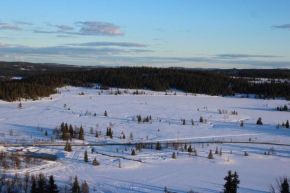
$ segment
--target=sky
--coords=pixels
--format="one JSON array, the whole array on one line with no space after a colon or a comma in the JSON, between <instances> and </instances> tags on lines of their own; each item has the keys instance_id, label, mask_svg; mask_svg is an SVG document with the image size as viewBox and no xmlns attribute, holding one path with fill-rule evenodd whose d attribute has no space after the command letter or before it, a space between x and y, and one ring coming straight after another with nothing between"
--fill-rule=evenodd
<instances>
[{"instance_id":1,"label":"sky","mask_svg":"<svg viewBox=\"0 0 290 193\"><path fill-rule=\"evenodd\" d=\"M142 66L165 67L210 68L290 68L290 0L284 0L160 0L52 0L48 1L30 0L0 0L0 61L16 61L46 63L53 63L100 66Z\"/></svg>"}]
</instances>

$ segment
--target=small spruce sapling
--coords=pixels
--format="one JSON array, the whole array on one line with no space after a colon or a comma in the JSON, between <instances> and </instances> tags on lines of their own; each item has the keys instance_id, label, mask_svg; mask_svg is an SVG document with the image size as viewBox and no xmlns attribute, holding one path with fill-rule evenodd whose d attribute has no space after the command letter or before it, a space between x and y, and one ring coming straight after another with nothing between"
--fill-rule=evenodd
<instances>
[{"instance_id":1,"label":"small spruce sapling","mask_svg":"<svg viewBox=\"0 0 290 193\"><path fill-rule=\"evenodd\" d=\"M212 152L212 150L210 150L208 157L208 159L214 159Z\"/></svg>"},{"instance_id":2,"label":"small spruce sapling","mask_svg":"<svg viewBox=\"0 0 290 193\"><path fill-rule=\"evenodd\" d=\"M92 164L95 166L97 166L101 164L97 161L96 157L95 157Z\"/></svg>"},{"instance_id":3,"label":"small spruce sapling","mask_svg":"<svg viewBox=\"0 0 290 193\"><path fill-rule=\"evenodd\" d=\"M204 122L204 121L202 116L201 115L199 120L201 124L202 123Z\"/></svg>"},{"instance_id":4,"label":"small spruce sapling","mask_svg":"<svg viewBox=\"0 0 290 193\"><path fill-rule=\"evenodd\" d=\"M261 117L259 117L256 123L258 125L263 125Z\"/></svg>"}]
</instances>

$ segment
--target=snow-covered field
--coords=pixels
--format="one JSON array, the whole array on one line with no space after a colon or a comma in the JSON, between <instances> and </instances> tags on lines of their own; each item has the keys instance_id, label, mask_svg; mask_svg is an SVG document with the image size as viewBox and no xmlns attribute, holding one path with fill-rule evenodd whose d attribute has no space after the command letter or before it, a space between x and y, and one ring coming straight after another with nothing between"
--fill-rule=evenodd
<instances>
[{"instance_id":1,"label":"snow-covered field","mask_svg":"<svg viewBox=\"0 0 290 193\"><path fill-rule=\"evenodd\" d=\"M290 175L290 147L284 146L249 144L222 144L210 143L217 140L236 141L269 142L290 144L290 129L276 129L276 125L290 119L290 112L275 111L276 106L289 105L289 101L281 100L264 100L241 98L232 98L187 94L180 92L174 95L175 91L171 92L161 92L145 91L147 95L132 95L134 90L127 90L126 95L121 88L122 95L109 94L110 91L102 91L95 89L67 87L59 89L62 94L56 94L38 101L22 101L22 109L18 109L19 102L11 103L0 101L0 143L30 143L43 140L47 143L56 137L51 132L63 122L78 126L83 126L85 130L85 141L73 140L72 144L147 142L158 142L186 141L188 146L193 142L209 142L204 144L192 143L198 153L198 156L189 155L186 151L163 147L163 150L145 149L136 152L136 156L131 156L131 150L135 146L73 146L73 152L65 152L63 147L54 146L40 147L23 147L25 151L53 154L58 156L57 161L44 161L42 164L20 169L8 169L6 173L23 173L27 171L34 173L42 172L46 175L54 175L59 184L69 184L69 176L77 175L80 181L86 180L92 191L101 192L163 192L165 186L172 192L187 192L191 189L200 192L220 192L223 188L224 178L228 170L237 171L241 181L239 192L244 193L261 192L269 192L269 185L274 182L277 177ZM138 124L136 115L147 116L152 116L152 122ZM207 159L210 149L214 150L222 148L222 156L214 154L214 160ZM112 127L114 139L105 136L107 127ZM85 164L83 160L85 150L89 151L89 162ZM20 148L2 146L1 149L5 151L13 151ZM100 166L93 166L92 162L95 157L100 162ZM272 148L276 149L275 154L263 155ZM263 125L255 125L258 117L262 118ZM102 131L102 135L98 138L95 137L95 130ZM206 124L199 122L200 116L207 120ZM118 139L122 132L126 135L126 139ZM177 159L170 158L173 152L177 153ZM133 140L128 139L131 133L135 136ZM228 112L221 114L217 111L220 109ZM182 125L181 119L186 119L186 125ZM232 115L231 111L236 111L239 115ZM244 151L249 152L249 156L244 156ZM55 144L64 142L56 139ZM103 115L106 110L108 114L108 118ZM242 120L244 123L244 127L239 126ZM94 148L95 152L91 154L91 148ZM82 91L86 95L79 95ZM191 119L195 121L191 126ZM119 159L121 163L121 168L119 168ZM93 126L93 135L90 131ZM120 158L109 156L120 156ZM48 135L44 136L47 130Z\"/></svg>"}]
</instances>

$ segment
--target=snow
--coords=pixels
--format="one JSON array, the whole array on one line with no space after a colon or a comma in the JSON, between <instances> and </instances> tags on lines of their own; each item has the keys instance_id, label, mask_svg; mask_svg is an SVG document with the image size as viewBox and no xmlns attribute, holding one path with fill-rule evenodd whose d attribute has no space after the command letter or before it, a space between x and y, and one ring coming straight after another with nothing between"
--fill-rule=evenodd
<instances>
[{"instance_id":1,"label":"snow","mask_svg":"<svg viewBox=\"0 0 290 193\"><path fill-rule=\"evenodd\" d=\"M12 77L12 80L20 80L24 78L22 77L18 76L16 77Z\"/></svg>"},{"instance_id":2,"label":"snow","mask_svg":"<svg viewBox=\"0 0 290 193\"><path fill-rule=\"evenodd\" d=\"M289 112L275 111L276 106L290 105L288 101L282 100L265 100L249 98L225 97L215 97L203 95L188 94L178 91L156 92L142 89L146 95L133 95L134 90L127 90L127 94L123 93L124 89L120 89L123 95L113 95L108 91L90 88L67 87L58 89L62 94L56 94L38 101L21 101L23 108L18 110L18 102L11 103L0 101L0 143L12 144L31 143L42 140L46 143L56 136L52 134L54 128L64 122L78 126L82 125L85 130L85 141L77 140L72 140L73 152L65 152L61 146L8 147L0 146L0 150L9 151L15 151L21 147L25 151L58 155L58 161L46 161L41 165L15 170L5 171L12 174L16 172L22 174L27 171L34 173L42 172L46 175L54 175L60 185L68 184L69 177L77 175L80 181L87 180L92 192L94 186L97 192L164 192L165 185L170 191L181 192L187 192L191 189L200 192L220 192L223 188L224 178L228 170L237 171L241 181L239 192L244 193L256 193L269 192L269 185L274 182L277 177L289 174L290 147L256 144L226 144L212 143L217 140L234 141L243 141L266 142L290 144L290 129L276 129L276 125L290 119ZM171 158L172 152L179 152L175 149L163 147L162 152L154 149L144 149L136 152L137 156L131 156L131 150L135 146L75 146L73 145L90 144L128 143L131 131L134 136L133 142L156 142L185 141L197 149L198 156L189 155L186 151L178 153L176 160ZM223 156L215 155L213 160L206 159L211 148L214 152L217 147L223 150ZM136 115L147 116L152 116L152 122L138 124ZM114 134L113 140L104 136L107 127L112 127ZM102 131L102 135L97 139L94 133L90 134L90 127ZM85 150L88 150L89 163L85 163L83 159ZM277 154L267 155L262 154L267 152L273 147ZM99 162L100 166L93 166L92 161L96 157ZM259 126L255 123L260 116L264 124ZM207 120L207 123L199 123L200 116ZM227 114L219 114L218 109L227 110ZM126 139L118 139L122 132L126 134ZM237 111L239 115L231 115L230 111ZM186 119L186 125L182 125L180 119ZM64 144L62 140L57 140L54 144ZM108 113L108 117L103 116L105 109ZM190 119L194 120L195 125L191 126ZM244 127L240 127L240 122L244 120ZM244 156L245 151L249 152L249 156ZM194 142L206 142L204 145ZM94 148L95 152L91 154L91 148ZM119 158L121 162L121 168L119 168ZM43 135L48 130L48 136ZM82 91L86 95L79 95ZM12 129L14 134L9 135Z\"/></svg>"}]
</instances>

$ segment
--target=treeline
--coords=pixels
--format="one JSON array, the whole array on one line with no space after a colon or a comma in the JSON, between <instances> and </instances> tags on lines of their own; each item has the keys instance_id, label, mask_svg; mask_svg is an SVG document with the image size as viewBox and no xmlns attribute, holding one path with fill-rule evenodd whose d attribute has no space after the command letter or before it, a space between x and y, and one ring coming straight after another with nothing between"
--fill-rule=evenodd
<instances>
[{"instance_id":1,"label":"treeline","mask_svg":"<svg viewBox=\"0 0 290 193\"><path fill-rule=\"evenodd\" d=\"M48 74L31 76L21 80L17 80L0 82L0 99L8 101L14 101L22 99L20 98L37 100L40 97L46 97L57 92L57 88L67 85L89 87L93 87L92 83L98 83L102 85L102 87L115 87L133 89L151 89L157 91L164 91L171 88L179 89L185 92L194 93L199 93L213 95L234 95L236 92L250 94L256 94L261 96L261 98L284 97L290 98L290 84L277 84L273 83L257 84L250 83L246 80L242 79L232 79L226 75L213 72L196 70L164 68L138 67L121 67L119 68L101 68L84 71L56 72Z\"/></svg>"},{"instance_id":2,"label":"treeline","mask_svg":"<svg viewBox=\"0 0 290 193\"><path fill-rule=\"evenodd\" d=\"M258 95L259 98L266 98L283 97L287 99L285 100L290 100L290 94L289 90L290 88L290 84L286 82L284 83L273 83L275 82L267 83L262 83L257 84L253 83L249 83L246 79L240 78L241 79L232 80L231 82L233 83L232 88L234 92L246 94L254 94Z\"/></svg>"},{"instance_id":3,"label":"treeline","mask_svg":"<svg viewBox=\"0 0 290 193\"><path fill-rule=\"evenodd\" d=\"M224 70L219 69L217 70L212 70L215 72L231 75L238 77L243 77L260 78L281 79L290 79L290 69L222 69Z\"/></svg>"},{"instance_id":4,"label":"treeline","mask_svg":"<svg viewBox=\"0 0 290 193\"><path fill-rule=\"evenodd\" d=\"M67 185L59 187L56 183L56 182L53 175L51 175L47 177L42 173L41 173L34 175L27 172L26 172L23 177L16 173L15 175L10 177L3 174L0 177L0 192L15 193L22 193L20 192L29 193L62 193L60 192L69 193L89 193L89 187L86 181L83 181L81 185L79 184L77 176L75 176L75 178L73 182L72 183L72 179L70 176L70 186Z\"/></svg>"}]
</instances>

